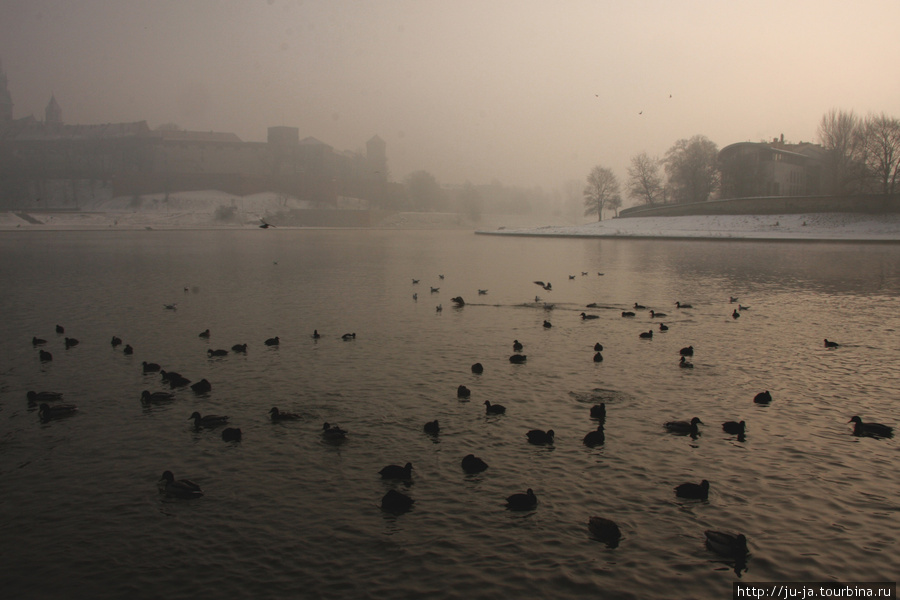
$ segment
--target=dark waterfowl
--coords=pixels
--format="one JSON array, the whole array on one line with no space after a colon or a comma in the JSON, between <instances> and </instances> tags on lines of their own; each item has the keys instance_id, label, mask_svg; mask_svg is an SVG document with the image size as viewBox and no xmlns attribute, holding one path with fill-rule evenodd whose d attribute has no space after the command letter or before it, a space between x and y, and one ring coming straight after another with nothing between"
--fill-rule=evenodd
<instances>
[{"instance_id":1,"label":"dark waterfowl","mask_svg":"<svg viewBox=\"0 0 900 600\"><path fill-rule=\"evenodd\" d=\"M430 287L430 292L431 294L438 293L440 288L438 287Z\"/></svg>"},{"instance_id":2,"label":"dark waterfowl","mask_svg":"<svg viewBox=\"0 0 900 600\"><path fill-rule=\"evenodd\" d=\"M657 312L651 309L650 314L651 318L662 318L668 316L666 315L668 314L664 313Z\"/></svg>"},{"instance_id":3,"label":"dark waterfowl","mask_svg":"<svg viewBox=\"0 0 900 600\"><path fill-rule=\"evenodd\" d=\"M247 344L245 343L243 344L236 344L231 347L231 350L236 353L246 353L247 351Z\"/></svg>"},{"instance_id":4,"label":"dark waterfowl","mask_svg":"<svg viewBox=\"0 0 900 600\"><path fill-rule=\"evenodd\" d=\"M39 416L42 422L46 422L53 419L65 417L74 414L77 410L77 406L72 404L63 404L52 406L42 402L39 407Z\"/></svg>"},{"instance_id":5,"label":"dark waterfowl","mask_svg":"<svg viewBox=\"0 0 900 600\"><path fill-rule=\"evenodd\" d=\"M588 432L583 439L583 444L589 447L593 447L605 444L605 435L603 423L601 421L596 430Z\"/></svg>"},{"instance_id":6,"label":"dark waterfowl","mask_svg":"<svg viewBox=\"0 0 900 600\"><path fill-rule=\"evenodd\" d=\"M204 378L197 382L191 385L192 391L199 394L209 393L211 390L211 385L209 381Z\"/></svg>"},{"instance_id":7,"label":"dark waterfowl","mask_svg":"<svg viewBox=\"0 0 900 600\"><path fill-rule=\"evenodd\" d=\"M682 309L689 309L694 307L691 304L683 303L676 301L676 303L675 304L677 308Z\"/></svg>"},{"instance_id":8,"label":"dark waterfowl","mask_svg":"<svg viewBox=\"0 0 900 600\"><path fill-rule=\"evenodd\" d=\"M335 442L343 441L346 437L347 432L338 426L336 425L331 425L327 422L324 422L322 429L322 433L323 437L326 441Z\"/></svg>"},{"instance_id":9,"label":"dark waterfowl","mask_svg":"<svg viewBox=\"0 0 900 600\"><path fill-rule=\"evenodd\" d=\"M681 484L675 487L675 492L677 497L689 499L697 499L704 500L708 499L709 489L709 482L706 480L702 480L699 484L690 482Z\"/></svg>"},{"instance_id":10,"label":"dark waterfowl","mask_svg":"<svg viewBox=\"0 0 900 600\"><path fill-rule=\"evenodd\" d=\"M528 488L525 494L519 493L513 494L506 498L506 506L509 510L522 511L532 510L536 507L537 499L532 489Z\"/></svg>"},{"instance_id":11,"label":"dark waterfowl","mask_svg":"<svg viewBox=\"0 0 900 600\"><path fill-rule=\"evenodd\" d=\"M33 337L32 341L32 345L35 346L43 345L47 343L48 342L44 339Z\"/></svg>"},{"instance_id":12,"label":"dark waterfowl","mask_svg":"<svg viewBox=\"0 0 900 600\"><path fill-rule=\"evenodd\" d=\"M516 364L520 364L525 363L527 359L527 355L518 354L514 354L509 357L509 362Z\"/></svg>"},{"instance_id":13,"label":"dark waterfowl","mask_svg":"<svg viewBox=\"0 0 900 600\"><path fill-rule=\"evenodd\" d=\"M543 323L543 327L546 328L550 328L552 327L552 323L547 320L544 320Z\"/></svg>"},{"instance_id":14,"label":"dark waterfowl","mask_svg":"<svg viewBox=\"0 0 900 600\"><path fill-rule=\"evenodd\" d=\"M685 356L681 356L680 358L679 365L681 368L694 368L694 364L688 361L687 360Z\"/></svg>"},{"instance_id":15,"label":"dark waterfowl","mask_svg":"<svg viewBox=\"0 0 900 600\"><path fill-rule=\"evenodd\" d=\"M471 371L476 374L482 374L484 370L484 369L483 365L479 362L478 363L474 363L471 367Z\"/></svg>"},{"instance_id":16,"label":"dark waterfowl","mask_svg":"<svg viewBox=\"0 0 900 600\"><path fill-rule=\"evenodd\" d=\"M173 473L170 471L164 471L158 485L160 492L165 494L166 496L171 497L186 499L198 498L204 495L198 484L185 479L179 480L175 480Z\"/></svg>"},{"instance_id":17,"label":"dark waterfowl","mask_svg":"<svg viewBox=\"0 0 900 600\"><path fill-rule=\"evenodd\" d=\"M212 358L213 357L220 357L228 355L228 351L224 349L208 349L207 352L208 357Z\"/></svg>"},{"instance_id":18,"label":"dark waterfowl","mask_svg":"<svg viewBox=\"0 0 900 600\"><path fill-rule=\"evenodd\" d=\"M768 389L755 395L754 399L754 403L761 404L768 404L772 401L772 397Z\"/></svg>"},{"instance_id":19,"label":"dark waterfowl","mask_svg":"<svg viewBox=\"0 0 900 600\"><path fill-rule=\"evenodd\" d=\"M546 431L534 429L529 431L526 433L529 443L540 445L549 445L553 444L555 435L553 430L548 430Z\"/></svg>"},{"instance_id":20,"label":"dark waterfowl","mask_svg":"<svg viewBox=\"0 0 900 600\"><path fill-rule=\"evenodd\" d=\"M659 330L663 332L668 331L669 327L663 323L660 323L659 326Z\"/></svg>"},{"instance_id":21,"label":"dark waterfowl","mask_svg":"<svg viewBox=\"0 0 900 600\"><path fill-rule=\"evenodd\" d=\"M436 435L440 432L440 428L438 420L430 421L425 423L423 429L426 434L432 435Z\"/></svg>"},{"instance_id":22,"label":"dark waterfowl","mask_svg":"<svg viewBox=\"0 0 900 600\"><path fill-rule=\"evenodd\" d=\"M457 391L457 397L467 399L471 397L471 391L464 385L459 385Z\"/></svg>"},{"instance_id":23,"label":"dark waterfowl","mask_svg":"<svg viewBox=\"0 0 900 600\"><path fill-rule=\"evenodd\" d=\"M163 305L166 310L177 310L177 305L176 303L172 303L170 304L165 304Z\"/></svg>"},{"instance_id":24,"label":"dark waterfowl","mask_svg":"<svg viewBox=\"0 0 900 600\"><path fill-rule=\"evenodd\" d=\"M616 548L621 538L621 532L617 524L612 520L596 516L589 519L588 527L590 532L594 538L606 544L611 548Z\"/></svg>"},{"instance_id":25,"label":"dark waterfowl","mask_svg":"<svg viewBox=\"0 0 900 600\"><path fill-rule=\"evenodd\" d=\"M231 427L223 429L222 436L223 441L228 442L238 442L242 441L242 432L240 428L229 428Z\"/></svg>"},{"instance_id":26,"label":"dark waterfowl","mask_svg":"<svg viewBox=\"0 0 900 600\"><path fill-rule=\"evenodd\" d=\"M698 433L698 425L703 423L698 417L693 417L690 422L686 421L672 421L665 423L664 427L668 432L686 435L688 434L695 435Z\"/></svg>"},{"instance_id":27,"label":"dark waterfowl","mask_svg":"<svg viewBox=\"0 0 900 600\"><path fill-rule=\"evenodd\" d=\"M64 327L60 325L57 324L55 327L55 332L58 334L63 334L65 331Z\"/></svg>"},{"instance_id":28,"label":"dark waterfowl","mask_svg":"<svg viewBox=\"0 0 900 600\"><path fill-rule=\"evenodd\" d=\"M864 423L859 416L853 416L848 423L850 422L854 423L854 435L859 436L881 437L888 438L893 437L893 427L877 423Z\"/></svg>"},{"instance_id":29,"label":"dark waterfowl","mask_svg":"<svg viewBox=\"0 0 900 600\"><path fill-rule=\"evenodd\" d=\"M681 348L679 352L680 356L693 356L694 354L694 349L692 345L690 346Z\"/></svg>"},{"instance_id":30,"label":"dark waterfowl","mask_svg":"<svg viewBox=\"0 0 900 600\"><path fill-rule=\"evenodd\" d=\"M593 362L598 363L596 362L601 362L603 361L603 357L601 353L600 352L596 352L593 357Z\"/></svg>"},{"instance_id":31,"label":"dark waterfowl","mask_svg":"<svg viewBox=\"0 0 900 600\"><path fill-rule=\"evenodd\" d=\"M485 400L484 404L486 408L485 409L486 414L505 414L506 410L505 406L497 404L491 404L491 401Z\"/></svg>"},{"instance_id":32,"label":"dark waterfowl","mask_svg":"<svg viewBox=\"0 0 900 600\"><path fill-rule=\"evenodd\" d=\"M436 306L436 312L440 313L441 311L442 313L442 305L440 304Z\"/></svg>"},{"instance_id":33,"label":"dark waterfowl","mask_svg":"<svg viewBox=\"0 0 900 600\"><path fill-rule=\"evenodd\" d=\"M738 302L738 298L731 296L730 297L730 303L733 303Z\"/></svg>"},{"instance_id":34,"label":"dark waterfowl","mask_svg":"<svg viewBox=\"0 0 900 600\"><path fill-rule=\"evenodd\" d=\"M275 422L290 420L299 420L301 419L300 415L293 413L286 412L282 412L276 407L272 407L269 412L272 421Z\"/></svg>"},{"instance_id":35,"label":"dark waterfowl","mask_svg":"<svg viewBox=\"0 0 900 600\"><path fill-rule=\"evenodd\" d=\"M650 331L640 333L639 336L642 339L652 339L653 335L653 330L648 330Z\"/></svg>"},{"instance_id":36,"label":"dark waterfowl","mask_svg":"<svg viewBox=\"0 0 900 600\"><path fill-rule=\"evenodd\" d=\"M621 316L624 317L635 317L635 313L631 311L622 311Z\"/></svg>"},{"instance_id":37,"label":"dark waterfowl","mask_svg":"<svg viewBox=\"0 0 900 600\"><path fill-rule=\"evenodd\" d=\"M408 462L404 465L406 466L392 465L394 464L386 466L379 471L382 479L402 479L407 480L411 478L412 463Z\"/></svg>"},{"instance_id":38,"label":"dark waterfowl","mask_svg":"<svg viewBox=\"0 0 900 600\"><path fill-rule=\"evenodd\" d=\"M460 296L458 296L453 298L450 300L454 303L455 307L460 308L465 306L465 302L463 298Z\"/></svg>"},{"instance_id":39,"label":"dark waterfowl","mask_svg":"<svg viewBox=\"0 0 900 600\"><path fill-rule=\"evenodd\" d=\"M151 393L149 390L144 390L141 395L141 402L145 404L160 403L172 401L175 399L175 395L171 393L160 391Z\"/></svg>"},{"instance_id":40,"label":"dark waterfowl","mask_svg":"<svg viewBox=\"0 0 900 600\"><path fill-rule=\"evenodd\" d=\"M342 335L342 340L347 341L352 340L356 338L356 334L355 332L353 333L346 333Z\"/></svg>"},{"instance_id":41,"label":"dark waterfowl","mask_svg":"<svg viewBox=\"0 0 900 600\"><path fill-rule=\"evenodd\" d=\"M265 345L270 346L278 346L280 343L280 339L277 335L275 337L265 340Z\"/></svg>"},{"instance_id":42,"label":"dark waterfowl","mask_svg":"<svg viewBox=\"0 0 900 600\"><path fill-rule=\"evenodd\" d=\"M733 319L737 319L741 316L739 312L736 310L734 310L731 316L732 316Z\"/></svg>"},{"instance_id":43,"label":"dark waterfowl","mask_svg":"<svg viewBox=\"0 0 900 600\"><path fill-rule=\"evenodd\" d=\"M63 394L59 392L45 391L38 392L32 391L28 391L26 395L29 402L33 404L38 403L43 403L57 401L62 399Z\"/></svg>"},{"instance_id":44,"label":"dark waterfowl","mask_svg":"<svg viewBox=\"0 0 900 600\"><path fill-rule=\"evenodd\" d=\"M120 346L123 342L122 342L121 338L120 338L116 336L112 336L111 341L111 346L115 348L116 347Z\"/></svg>"},{"instance_id":45,"label":"dark waterfowl","mask_svg":"<svg viewBox=\"0 0 900 600\"><path fill-rule=\"evenodd\" d=\"M646 306L638 304L636 301L633 306L634 309L638 310L642 310L646 309Z\"/></svg>"},{"instance_id":46,"label":"dark waterfowl","mask_svg":"<svg viewBox=\"0 0 900 600\"><path fill-rule=\"evenodd\" d=\"M737 559L745 558L748 551L746 537L742 534L735 534L710 530L705 531L706 547L710 550L721 556Z\"/></svg>"},{"instance_id":47,"label":"dark waterfowl","mask_svg":"<svg viewBox=\"0 0 900 600\"><path fill-rule=\"evenodd\" d=\"M189 420L193 420L195 428L199 429L204 428L212 428L227 424L229 417L227 416L209 415L203 416L198 412L195 411L189 418Z\"/></svg>"},{"instance_id":48,"label":"dark waterfowl","mask_svg":"<svg viewBox=\"0 0 900 600\"><path fill-rule=\"evenodd\" d=\"M516 339L513 344L513 349L516 353L523 350L523 344L521 343Z\"/></svg>"},{"instance_id":49,"label":"dark waterfowl","mask_svg":"<svg viewBox=\"0 0 900 600\"><path fill-rule=\"evenodd\" d=\"M190 384L190 380L178 373L173 371L159 370L163 382L165 382L169 384L171 388L184 387Z\"/></svg>"},{"instance_id":50,"label":"dark waterfowl","mask_svg":"<svg viewBox=\"0 0 900 600\"><path fill-rule=\"evenodd\" d=\"M382 497L381 504L381 510L395 514L401 514L410 510L415 501L410 497L396 490L391 489Z\"/></svg>"},{"instance_id":51,"label":"dark waterfowl","mask_svg":"<svg viewBox=\"0 0 900 600\"><path fill-rule=\"evenodd\" d=\"M598 315L589 314L591 315L584 313L586 312L582 312L581 315L582 320L600 319Z\"/></svg>"},{"instance_id":52,"label":"dark waterfowl","mask_svg":"<svg viewBox=\"0 0 900 600\"><path fill-rule=\"evenodd\" d=\"M598 342L595 344L593 348L595 352L600 352L604 350L603 345Z\"/></svg>"},{"instance_id":53,"label":"dark waterfowl","mask_svg":"<svg viewBox=\"0 0 900 600\"><path fill-rule=\"evenodd\" d=\"M160 372L162 367L156 363L150 363L146 361L142 361L142 367L143 373Z\"/></svg>"},{"instance_id":54,"label":"dark waterfowl","mask_svg":"<svg viewBox=\"0 0 900 600\"><path fill-rule=\"evenodd\" d=\"M723 431L730 434L735 435L743 436L745 432L745 422L743 420L739 422L733 421L723 422L722 427Z\"/></svg>"},{"instance_id":55,"label":"dark waterfowl","mask_svg":"<svg viewBox=\"0 0 900 600\"><path fill-rule=\"evenodd\" d=\"M488 290L486 289L477 289L478 295L486 295L488 294Z\"/></svg>"},{"instance_id":56,"label":"dark waterfowl","mask_svg":"<svg viewBox=\"0 0 900 600\"><path fill-rule=\"evenodd\" d=\"M197 335L199 336L198 337L207 339L210 338L210 331L211 330L207 329Z\"/></svg>"},{"instance_id":57,"label":"dark waterfowl","mask_svg":"<svg viewBox=\"0 0 900 600\"><path fill-rule=\"evenodd\" d=\"M124 348L123 349L123 353L126 355L132 355L133 353L133 347L130 345L126 344Z\"/></svg>"},{"instance_id":58,"label":"dark waterfowl","mask_svg":"<svg viewBox=\"0 0 900 600\"><path fill-rule=\"evenodd\" d=\"M590 412L590 417L594 419L598 419L605 422L606 414L606 408L605 403L601 403L591 407Z\"/></svg>"},{"instance_id":59,"label":"dark waterfowl","mask_svg":"<svg viewBox=\"0 0 900 600\"><path fill-rule=\"evenodd\" d=\"M80 343L78 339L65 337L64 341L66 350L67 349L68 349L78 345Z\"/></svg>"},{"instance_id":60,"label":"dark waterfowl","mask_svg":"<svg viewBox=\"0 0 900 600\"><path fill-rule=\"evenodd\" d=\"M824 340L824 347L827 348L835 348L840 347L838 343L833 341L829 341L826 337Z\"/></svg>"},{"instance_id":61,"label":"dark waterfowl","mask_svg":"<svg viewBox=\"0 0 900 600\"><path fill-rule=\"evenodd\" d=\"M472 454L468 454L462 459L461 464L462 469L468 474L474 474L482 472L488 468L488 465L480 458Z\"/></svg>"},{"instance_id":62,"label":"dark waterfowl","mask_svg":"<svg viewBox=\"0 0 900 600\"><path fill-rule=\"evenodd\" d=\"M419 283L419 279L412 278L412 284L414 285Z\"/></svg>"}]
</instances>

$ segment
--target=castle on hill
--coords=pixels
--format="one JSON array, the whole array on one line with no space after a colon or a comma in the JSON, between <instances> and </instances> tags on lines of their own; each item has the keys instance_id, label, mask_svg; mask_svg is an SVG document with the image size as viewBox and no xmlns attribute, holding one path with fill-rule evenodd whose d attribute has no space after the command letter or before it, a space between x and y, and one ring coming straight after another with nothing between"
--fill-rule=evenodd
<instances>
[{"instance_id":1,"label":"castle on hill","mask_svg":"<svg viewBox=\"0 0 900 600\"><path fill-rule=\"evenodd\" d=\"M298 127L270 126L266 142L244 142L235 133L186 131L171 126L151 130L145 121L83 125L64 123L62 107L52 93L42 121L30 116L15 119L6 74L0 67L0 208L35 208L35 198L44 198L45 204L79 206L79 195L106 188L111 197L213 189L241 196L270 190L291 195L324 209L341 205L341 199L352 198L356 207L383 206L398 184L390 184L385 141L377 135L367 141L365 152L336 151L333 147L313 137L301 138Z\"/></svg>"}]
</instances>

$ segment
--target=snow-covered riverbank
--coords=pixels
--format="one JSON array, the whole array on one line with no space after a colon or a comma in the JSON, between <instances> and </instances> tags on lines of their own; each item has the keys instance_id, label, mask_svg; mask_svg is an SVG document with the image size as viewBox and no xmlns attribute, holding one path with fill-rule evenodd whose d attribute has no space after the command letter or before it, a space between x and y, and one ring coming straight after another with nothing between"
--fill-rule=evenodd
<instances>
[{"instance_id":1,"label":"snow-covered riverbank","mask_svg":"<svg viewBox=\"0 0 900 600\"><path fill-rule=\"evenodd\" d=\"M666 217L641 217L621 218L575 226L552 226L524 229L479 230L483 234L572 237L686 238L833 241L900 242L900 214L812 213L784 215L709 215Z\"/></svg>"}]
</instances>

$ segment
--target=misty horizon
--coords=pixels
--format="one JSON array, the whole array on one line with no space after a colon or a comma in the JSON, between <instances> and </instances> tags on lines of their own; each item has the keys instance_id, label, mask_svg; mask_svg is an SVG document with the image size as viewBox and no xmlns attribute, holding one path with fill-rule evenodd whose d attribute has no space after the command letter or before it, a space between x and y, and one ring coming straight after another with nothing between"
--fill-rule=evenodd
<instances>
[{"instance_id":1,"label":"misty horizon","mask_svg":"<svg viewBox=\"0 0 900 600\"><path fill-rule=\"evenodd\" d=\"M397 182L423 169L443 183L501 183L552 189L585 177L596 164L609 167L622 179L630 158L640 152L661 157L677 140L703 134L720 147L736 142L769 140L784 135L786 140L814 142L820 117L832 108L868 113L896 113L900 100L900 82L883 74L893 66L884 50L894 42L893 24L900 19L900 4L870 0L851 6L840 3L757 3L751 8L706 2L673 5L653 1L624 5L582 2L566 4L564 10L548 3L466 3L396 2L373 5L349 3L300 3L277 0L226 4L206 2L172 5L94 1L71 4L50 0L39 2L4 2L0 9L0 62L9 82L14 118L41 116L52 95L61 106L64 122L76 124L147 121L152 130L171 122L186 130L233 132L244 141L265 141L269 126L290 126L339 150L359 151L374 134L386 140L390 176Z\"/></svg>"}]
</instances>

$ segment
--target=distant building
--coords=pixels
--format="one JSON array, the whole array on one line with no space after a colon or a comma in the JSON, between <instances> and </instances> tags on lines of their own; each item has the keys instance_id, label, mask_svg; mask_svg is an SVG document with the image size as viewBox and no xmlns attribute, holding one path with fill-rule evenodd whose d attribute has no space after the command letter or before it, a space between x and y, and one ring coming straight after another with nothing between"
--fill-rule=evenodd
<instances>
[{"instance_id":1,"label":"distant building","mask_svg":"<svg viewBox=\"0 0 900 600\"><path fill-rule=\"evenodd\" d=\"M235 133L187 131L168 125L151 131L145 121L88 125L66 125L60 104L52 93L45 110L44 121L29 117L13 120L13 106L5 75L0 69L0 204L11 206L28 204L38 197L48 198L55 195L47 189L61 187L48 182L69 182L68 189L76 189L75 181L87 181L91 190L95 185L110 186L113 197L195 190L216 189L239 195L268 191L283 192L314 203L320 207L337 207L340 201L346 206L364 206L352 199L366 199L378 204L386 201L387 163L385 142L376 135L366 143L366 152L336 152L333 147L313 137L300 138L297 127L269 126L267 142L243 142ZM64 202L78 204L76 197Z\"/></svg>"},{"instance_id":2,"label":"distant building","mask_svg":"<svg viewBox=\"0 0 900 600\"><path fill-rule=\"evenodd\" d=\"M827 151L821 146L809 143L791 144L785 143L782 136L769 143L740 142L724 147L719 153L718 159L721 178L721 198L788 196L811 196L826 193L831 184L824 168Z\"/></svg>"}]
</instances>

